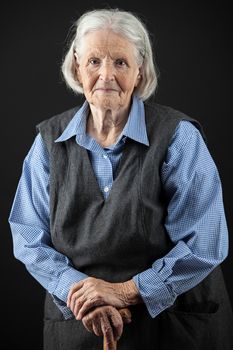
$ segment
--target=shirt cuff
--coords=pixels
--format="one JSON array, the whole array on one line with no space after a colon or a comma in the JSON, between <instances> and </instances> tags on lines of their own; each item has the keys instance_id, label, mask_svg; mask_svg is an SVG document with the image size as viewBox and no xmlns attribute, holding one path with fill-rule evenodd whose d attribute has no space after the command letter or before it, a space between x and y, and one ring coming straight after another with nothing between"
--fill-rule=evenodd
<instances>
[{"instance_id":1,"label":"shirt cuff","mask_svg":"<svg viewBox=\"0 0 233 350\"><path fill-rule=\"evenodd\" d=\"M74 314L72 312L66 305L66 303L61 300L54 295L51 295L53 299L53 301L60 311L62 312L64 319L66 319L66 320L74 318Z\"/></svg>"},{"instance_id":2,"label":"shirt cuff","mask_svg":"<svg viewBox=\"0 0 233 350\"><path fill-rule=\"evenodd\" d=\"M77 283L82 280L88 278L88 275L85 274L74 269L75 268L71 268L63 272L63 273L60 277L58 283L56 287L52 293L53 300L62 313L65 319L68 319L73 318L73 314L69 308L66 305L68 294L71 287L74 283Z\"/></svg>"},{"instance_id":3,"label":"shirt cuff","mask_svg":"<svg viewBox=\"0 0 233 350\"><path fill-rule=\"evenodd\" d=\"M174 302L176 298L169 290L156 271L151 268L146 270L139 274L134 276L133 279L148 310L148 311L152 318L154 318L160 313L167 308L171 306Z\"/></svg>"}]
</instances>

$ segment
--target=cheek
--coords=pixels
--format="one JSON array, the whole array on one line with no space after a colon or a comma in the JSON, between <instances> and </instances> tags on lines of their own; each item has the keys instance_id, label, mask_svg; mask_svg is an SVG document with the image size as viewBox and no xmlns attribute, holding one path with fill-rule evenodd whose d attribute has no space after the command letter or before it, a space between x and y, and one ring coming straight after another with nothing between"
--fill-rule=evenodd
<instances>
[{"instance_id":1,"label":"cheek","mask_svg":"<svg viewBox=\"0 0 233 350\"><path fill-rule=\"evenodd\" d=\"M120 78L119 77L119 82L122 88L122 90L125 90L125 92L129 91L133 91L136 81L135 76L132 74L133 75L123 76Z\"/></svg>"},{"instance_id":2,"label":"cheek","mask_svg":"<svg viewBox=\"0 0 233 350\"><path fill-rule=\"evenodd\" d=\"M83 78L83 86L85 87L89 90L91 90L95 83L97 79L96 73L95 75L93 72L86 72L85 76Z\"/></svg>"}]
</instances>

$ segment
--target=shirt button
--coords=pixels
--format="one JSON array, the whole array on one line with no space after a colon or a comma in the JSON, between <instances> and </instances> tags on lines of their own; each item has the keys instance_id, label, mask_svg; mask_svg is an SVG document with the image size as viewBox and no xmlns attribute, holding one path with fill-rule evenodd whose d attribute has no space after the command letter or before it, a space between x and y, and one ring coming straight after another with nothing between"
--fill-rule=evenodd
<instances>
[{"instance_id":1,"label":"shirt button","mask_svg":"<svg viewBox=\"0 0 233 350\"><path fill-rule=\"evenodd\" d=\"M107 156L107 155L104 154L103 157L105 159L109 158Z\"/></svg>"},{"instance_id":2,"label":"shirt button","mask_svg":"<svg viewBox=\"0 0 233 350\"><path fill-rule=\"evenodd\" d=\"M107 192L109 191L109 187L107 186L104 187L104 192L108 193Z\"/></svg>"}]
</instances>

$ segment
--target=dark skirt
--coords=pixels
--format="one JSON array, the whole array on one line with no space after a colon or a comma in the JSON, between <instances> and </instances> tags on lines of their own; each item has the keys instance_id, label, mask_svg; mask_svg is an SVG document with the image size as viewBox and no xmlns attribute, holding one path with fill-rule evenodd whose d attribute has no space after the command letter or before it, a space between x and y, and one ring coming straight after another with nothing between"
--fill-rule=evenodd
<instances>
[{"instance_id":1,"label":"dark skirt","mask_svg":"<svg viewBox=\"0 0 233 350\"><path fill-rule=\"evenodd\" d=\"M231 308L220 269L216 269L213 273L197 286L189 291L179 296L173 306L168 308L153 319L149 314L144 304L133 306L130 308L132 315L132 322L124 327L123 335L118 342L117 350L177 350L233 350L233 320ZM103 338L95 335L87 331L81 322L74 319L69 320L65 320L49 294L47 294L45 304L44 335L44 350L94 350L103 349ZM216 288L213 291L213 280Z\"/></svg>"}]
</instances>

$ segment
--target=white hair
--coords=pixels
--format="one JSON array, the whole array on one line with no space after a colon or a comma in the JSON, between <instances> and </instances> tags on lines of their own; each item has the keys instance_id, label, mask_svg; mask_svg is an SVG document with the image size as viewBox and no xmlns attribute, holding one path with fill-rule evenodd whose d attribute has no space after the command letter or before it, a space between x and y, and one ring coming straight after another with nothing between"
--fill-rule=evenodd
<instances>
[{"instance_id":1,"label":"white hair","mask_svg":"<svg viewBox=\"0 0 233 350\"><path fill-rule=\"evenodd\" d=\"M124 37L130 42L134 44L136 51L136 56L135 58L138 66L141 66L141 75L142 75L140 83L135 89L134 93L143 100L147 99L154 93L157 86L158 73L153 58L152 48L148 32L144 24L140 19L133 14L129 12L116 9L99 9L84 13L75 23L75 34L71 42L62 64L62 71L66 84L76 93L83 94L83 88L77 78L75 64L76 63L74 53L76 52L79 57L82 41L87 33L104 29L110 29L115 33L119 34Z\"/></svg>"}]
</instances>

